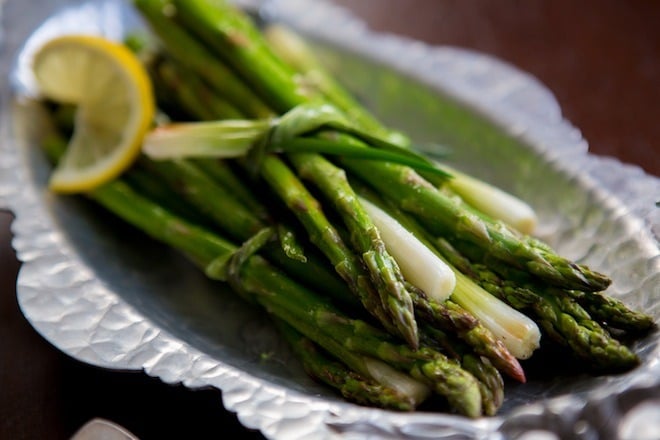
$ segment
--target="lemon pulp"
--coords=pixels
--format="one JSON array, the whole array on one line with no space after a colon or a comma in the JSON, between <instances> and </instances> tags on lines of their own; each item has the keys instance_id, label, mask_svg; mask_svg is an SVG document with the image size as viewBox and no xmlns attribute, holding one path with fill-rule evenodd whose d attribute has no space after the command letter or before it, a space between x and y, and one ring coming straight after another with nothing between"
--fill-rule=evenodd
<instances>
[{"instance_id":1,"label":"lemon pulp","mask_svg":"<svg viewBox=\"0 0 660 440\"><path fill-rule=\"evenodd\" d=\"M50 178L49 186L53 191L71 193L89 191L115 178L131 165L140 151L142 140L151 125L154 113L154 101L152 87L147 73L135 55L122 45L97 36L77 35L66 35L48 41L35 55L33 69L41 92L46 97L60 103L75 104L77 108L74 124L74 131L66 151Z\"/></svg>"}]
</instances>

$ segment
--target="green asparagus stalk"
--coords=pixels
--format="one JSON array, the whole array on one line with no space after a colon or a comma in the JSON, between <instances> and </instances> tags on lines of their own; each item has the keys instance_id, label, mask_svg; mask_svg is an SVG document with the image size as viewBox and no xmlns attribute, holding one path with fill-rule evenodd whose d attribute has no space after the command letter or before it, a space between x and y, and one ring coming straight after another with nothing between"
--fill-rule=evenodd
<instances>
[{"instance_id":1,"label":"green asparagus stalk","mask_svg":"<svg viewBox=\"0 0 660 440\"><path fill-rule=\"evenodd\" d=\"M319 328L333 328L328 332L333 340L367 356L373 356L393 365L425 383L438 393L447 397L448 401L463 414L474 417L480 414L480 393L475 379L440 354L429 349L414 351L387 341L387 335L363 322L343 317L328 304L301 288L295 289L293 284L288 287L286 295L278 295L279 289L288 281L259 259L254 265L246 266L244 271L251 267L258 273L242 282L242 288L256 296L255 300L263 305L271 312L284 319L300 331L312 332ZM202 235L199 230L173 217L157 206L145 206L147 201L141 201L131 196L129 187L122 188L118 193L106 186L94 192L93 198L126 220L141 228L149 227L148 232L156 238L165 230L164 240L169 244L181 249L204 267L220 255L233 251L233 246L212 236L196 237L200 240L191 240L189 235ZM150 223L152 210L158 215L156 225ZM209 251L215 246L219 247L214 253ZM183 237L178 236L178 231L184 231ZM326 336L316 336L322 340Z\"/></svg>"},{"instance_id":2,"label":"green asparagus stalk","mask_svg":"<svg viewBox=\"0 0 660 440\"><path fill-rule=\"evenodd\" d=\"M266 117L272 114L268 107L264 105L254 92L248 87L229 69L221 62L216 59L209 50L189 35L174 21L176 14L175 5L169 0L135 0L134 4L149 22L151 28L168 48L168 53L180 62L199 74L211 87L225 96L244 114L259 117Z\"/></svg>"},{"instance_id":3,"label":"green asparagus stalk","mask_svg":"<svg viewBox=\"0 0 660 440\"><path fill-rule=\"evenodd\" d=\"M631 309L618 299L608 296L602 292L586 292L582 291L558 289L538 284L529 275L498 263L489 262L487 266L483 263L474 265L480 268L478 275L483 277L497 279L500 286L506 287L503 292L509 291L522 299L525 295L522 291L531 289L535 291L544 290L551 292L558 292L565 296L568 295L589 313L597 322L601 322L612 329L621 330L633 333L645 333L656 326L651 316ZM544 249L546 245L541 242L530 237L528 241L531 245L540 249ZM441 240L437 243L446 247L449 254L458 254L458 251ZM465 255L475 260L479 260L479 252ZM469 246L462 246L469 253L474 249ZM502 281L498 278L503 278L510 281ZM497 272L496 276L493 271Z\"/></svg>"},{"instance_id":4,"label":"green asparagus stalk","mask_svg":"<svg viewBox=\"0 0 660 440\"><path fill-rule=\"evenodd\" d=\"M154 238L164 242L180 250L203 268L222 255L232 254L235 250L235 246L211 233L180 220L158 206L141 197L120 181L116 181L94 191L90 197L126 221L143 230ZM278 307L286 305L297 310L300 304L291 305L289 297L294 296L296 300L302 300L302 308L309 307L309 310L324 309L330 306L282 275L260 258L254 257L247 261L241 271L244 278L242 286L250 295L256 295L252 299L281 318L283 313L277 314ZM329 327L321 330L316 327L317 321L310 324L311 330L324 334L335 330ZM398 406L405 407L418 402L408 395ZM300 295L290 295L291 290L298 290ZM391 401L389 406L396 406Z\"/></svg>"},{"instance_id":5,"label":"green asparagus stalk","mask_svg":"<svg viewBox=\"0 0 660 440\"><path fill-rule=\"evenodd\" d=\"M218 98L206 83L184 66L174 60L164 60L161 56L146 63L157 90L177 89L177 84L186 84L185 88L179 90L184 93L178 96L178 100L186 111L190 112L194 111L203 113L200 117L207 119L212 118L218 114L222 114L229 118L242 118L242 113L230 101ZM202 101L200 106L197 100L201 97Z\"/></svg>"},{"instance_id":6,"label":"green asparagus stalk","mask_svg":"<svg viewBox=\"0 0 660 440\"><path fill-rule=\"evenodd\" d=\"M445 179L439 183L455 192L468 204L491 218L500 220L521 233L528 235L533 233L538 222L536 214L529 204L487 183L445 165L437 164L452 175L452 179ZM432 178L426 174L425 178ZM548 247L547 251L551 251Z\"/></svg>"},{"instance_id":7,"label":"green asparagus stalk","mask_svg":"<svg viewBox=\"0 0 660 440\"><path fill-rule=\"evenodd\" d=\"M422 321L436 328L455 333L457 337L472 348L474 352L491 360L498 369L521 383L526 381L524 372L520 364L501 340L497 339L492 332L471 314L466 311L463 307L450 300L440 303L428 300L421 291L414 295L415 309Z\"/></svg>"},{"instance_id":8,"label":"green asparagus stalk","mask_svg":"<svg viewBox=\"0 0 660 440\"><path fill-rule=\"evenodd\" d=\"M241 55L246 55L244 56L250 57L250 55L248 52L247 54L243 53L242 48L237 48L239 49L237 50L241 52ZM188 2L187 6L185 5L176 5L180 8L185 8L190 5ZM193 8L193 16L196 12L198 14L200 10L201 9L197 9ZM223 18L217 17L219 18L217 19L221 21L227 18L224 15ZM295 93L289 95L289 98L294 97ZM264 57L270 61L272 59L269 57ZM223 44L227 44L229 42L225 40ZM270 63L274 66L278 64L276 63ZM184 16L184 20L185 22L185 18Z\"/></svg>"},{"instance_id":9,"label":"green asparagus stalk","mask_svg":"<svg viewBox=\"0 0 660 440\"><path fill-rule=\"evenodd\" d=\"M397 369L408 372L411 376L425 383L437 393L445 396L453 407L462 414L473 417L480 415L480 406L481 396L475 379L443 356L430 350L413 351L406 347L389 342L386 335L358 320L350 320L342 316L328 304L309 292L293 284L260 259L253 257L246 262L242 270L243 275L242 287L270 312L287 321L299 331L318 334L305 334L320 344L328 337L355 352L375 357L391 364ZM106 190L94 195L95 199L116 212L124 208L126 200L115 201ZM139 217L135 216L136 207L134 202L132 208L119 213L130 221L142 223L145 228L147 213L143 208ZM174 240L170 233L185 229L192 234L198 232L194 229L182 227L181 223L177 223L176 227L167 230L169 235L165 237L171 244L184 243L191 237L187 236ZM196 262L204 263L205 256L192 253ZM186 253L194 252L186 242ZM155 236L160 232L159 228L150 232Z\"/></svg>"},{"instance_id":10,"label":"green asparagus stalk","mask_svg":"<svg viewBox=\"0 0 660 440\"><path fill-rule=\"evenodd\" d=\"M295 71L284 64L270 51L257 30L243 13L227 2L214 0L184 1L175 0L170 2L175 8L176 19L191 33L207 44L226 64L239 73L246 83L255 89L269 107L278 113L283 113L301 103L307 102L310 97L305 89L299 85L295 78Z\"/></svg>"},{"instance_id":11,"label":"green asparagus stalk","mask_svg":"<svg viewBox=\"0 0 660 440\"><path fill-rule=\"evenodd\" d=\"M219 222L225 230L242 231L234 238L259 233L240 248L197 225L191 224L134 192L131 186L119 180L90 193L90 197L148 234L182 251L203 268L214 267L213 273L284 322L285 331L297 345L309 370L355 401L399 409L412 409L425 398L425 386L446 398L455 411L472 417L494 413L501 404L502 380L494 366L476 354L494 352L479 346L491 335L467 320L463 308L450 300L438 306L403 280L396 262L388 254L383 243L342 170L318 154L298 153L287 155L301 177L311 180L334 204L348 228L353 245L363 257L359 259L341 242L339 230L326 231L327 220L317 202L281 159L268 154L260 164L261 175L308 229L311 238L335 265L344 278L389 332L403 336L411 347L399 344L385 333L359 320L348 318L330 304L281 274L260 256L252 256L255 251L268 255L266 241L274 235L275 228L258 229L267 219L243 210L236 218ZM480 258L507 263L570 291L549 287L537 294L544 300L517 299L527 307L541 309L544 317L555 315L557 322L543 323L549 334L573 335L576 340L567 342L579 354L590 344L600 367L629 368L637 359L626 358L626 349L612 345L607 334L576 301L608 283L608 278L559 257L546 247L456 205L437 230L480 251ZM270 107L281 113L312 98L312 94L290 87L296 83L294 72L269 51L256 30L241 15L205 14L210 6L224 8L224 3L210 0L175 1L163 0L136 0L152 13L156 4L170 11L167 27L180 22L202 24L196 31L211 45L221 49L231 68L239 71L256 67L254 61L259 59L268 79L261 78L262 72L247 75ZM374 172L390 184L409 167L345 158L339 162L390 197L404 196L404 208L431 226L431 217L453 200L435 188L426 195L427 183L421 179L401 183L389 193L363 173ZM419 348L413 306L424 314L426 322L442 323L475 348L475 352L460 346L459 363L425 345ZM164 164L158 175L169 180L178 173L183 179L169 183L185 193L220 187L211 177L215 170L212 161L177 161ZM178 97L203 118L233 111L231 107L199 110L197 98L208 90L201 81L193 84L194 93ZM215 199L204 190L204 195L189 197L203 213L211 216L225 205L208 202ZM170 89L185 77L166 66L159 73ZM314 342L345 363L329 364L326 359L309 349ZM305 260L302 250L294 241L277 249L290 249L287 260ZM431 208L416 206L410 192L424 192L423 201L433 200ZM584 303L606 305L604 314L619 307L618 302L595 299ZM206 49L191 38L197 62L204 59ZM271 111L264 105L236 112L262 112L265 116ZM365 149L358 138L340 134L342 142L349 141ZM501 287L491 274L478 277ZM387 372L385 361L403 373ZM293 238L280 224L282 237ZM519 287L521 291L531 290L531 282ZM498 353L493 359L505 359L506 354ZM246 95L246 109L253 101ZM246 203L257 202L254 198L246 197ZM491 241L485 245L478 241L485 238ZM479 266L469 269L479 274ZM497 368L512 368L504 363ZM620 363L611 363L617 355Z\"/></svg>"},{"instance_id":12,"label":"green asparagus stalk","mask_svg":"<svg viewBox=\"0 0 660 440\"><path fill-rule=\"evenodd\" d=\"M460 340L451 337L445 332L437 328L422 324L420 333L422 343L446 354L451 358L458 360L463 368L469 372L478 380L482 397L482 410L485 415L495 415L504 401L504 381L497 368L492 365L488 359L479 356Z\"/></svg>"},{"instance_id":13,"label":"green asparagus stalk","mask_svg":"<svg viewBox=\"0 0 660 440\"><path fill-rule=\"evenodd\" d=\"M603 322L607 326L611 328L631 333L644 334L657 326L650 315L636 311L631 309L621 301L602 292L592 292L566 291L566 293L579 303L592 318L598 322Z\"/></svg>"},{"instance_id":14,"label":"green asparagus stalk","mask_svg":"<svg viewBox=\"0 0 660 440\"><path fill-rule=\"evenodd\" d=\"M337 272L361 301L365 308L377 318L384 327L395 334L399 334L399 329L391 320L391 314L386 311L382 302L371 282L368 274L352 251L345 243L339 232L331 223L322 210L319 203L305 187L289 167L280 159L274 156L267 156L263 161L260 171L262 177L279 196L307 230L310 240L321 250L331 263ZM403 336L410 343L416 344L415 334Z\"/></svg>"},{"instance_id":15,"label":"green asparagus stalk","mask_svg":"<svg viewBox=\"0 0 660 440\"><path fill-rule=\"evenodd\" d=\"M509 275L505 281L484 265L474 264L457 252L455 248L444 239L436 239L433 244L452 266L475 281L491 293L517 309L531 314L542 327L554 340L567 347L578 357L588 361L600 370L614 370L631 368L638 363L637 357L626 347L614 339L575 302L568 297L569 293L549 287L541 288L530 283L528 276L525 283L517 283L510 280L519 278L520 274ZM642 322L648 322L649 318L644 319L641 313L638 319ZM594 293L581 293L585 295L594 295ZM575 296L577 292L569 292Z\"/></svg>"},{"instance_id":16,"label":"green asparagus stalk","mask_svg":"<svg viewBox=\"0 0 660 440\"><path fill-rule=\"evenodd\" d=\"M309 301L290 295L286 300L297 305L305 305L296 310L285 310L274 303L278 300L269 302L268 309L279 316L285 318L288 323L301 332L310 331L307 322L303 322L301 314L306 314L305 321L313 320L317 328L332 327L332 333L328 335L333 340L347 347L354 352L379 359L408 374L428 386L431 390L447 399L451 407L470 417L478 417L481 413L481 396L478 380L461 368L459 364L439 352L427 347L421 347L415 351L404 345L398 345L388 340L390 336L362 321L350 319L326 308L313 309L309 307ZM258 290L256 286L251 287Z\"/></svg>"},{"instance_id":17,"label":"green asparagus stalk","mask_svg":"<svg viewBox=\"0 0 660 440\"><path fill-rule=\"evenodd\" d=\"M511 275L514 281L502 277L483 264L474 264L461 255L450 245L445 240L439 239L437 243L440 249L444 249L443 253L459 270L475 280L487 290L520 310L528 308L541 300L536 291L549 288L534 284L520 273ZM656 326L651 316L631 309L622 302L601 292L586 292L550 289L570 297L575 301L591 316L593 320L619 332L642 334L652 329Z\"/></svg>"},{"instance_id":18,"label":"green asparagus stalk","mask_svg":"<svg viewBox=\"0 0 660 440\"><path fill-rule=\"evenodd\" d=\"M215 218L231 235L245 239L271 221L264 206L255 198L253 194L223 161L209 160L199 160L182 168L175 163L159 165L143 157L140 160L142 168L159 168L160 173L164 175L164 180L157 178L154 173L135 172L126 174L125 178L133 187L137 187L160 205L180 216L199 224L210 227L208 216L200 213L213 211L211 218ZM267 247L270 256L287 272L293 274L301 281L339 299L343 303L354 305L345 295L336 295L344 290L344 284L326 270L324 265L315 254L307 252L308 264L302 264L286 252L282 253L284 245L280 248ZM203 117L205 102L210 98L209 103L215 117L230 117L231 113L226 113L221 105L214 105L215 92L195 87L185 83L168 84L176 93L167 97L176 100L176 105L180 105L183 95L192 105L185 109L197 117ZM57 128L70 136L72 129L74 113L69 105L61 105L52 109ZM194 164L222 187L217 189L195 170ZM239 212L238 218L243 220L235 221L227 219L226 212ZM192 201L172 196L172 190L180 192ZM48 144L53 145L56 151L60 143L57 138ZM181 66L172 63L169 68L177 69ZM245 217L248 211L254 218ZM166 188L168 180L170 184L170 189ZM170 89L160 88L165 92ZM221 188L228 188L229 193ZM171 59L164 62L171 63Z\"/></svg>"},{"instance_id":19,"label":"green asparagus stalk","mask_svg":"<svg viewBox=\"0 0 660 440\"><path fill-rule=\"evenodd\" d=\"M214 224L235 240L244 241L268 225L257 216L266 209L260 204L255 211L242 200L238 200L235 195L246 192L241 182L236 180L229 174L230 170L224 168L225 178L233 182L234 186L217 185L215 181L194 164L187 161L169 161L157 162L142 158L140 164L151 172L142 180L153 179L156 174L164 185L169 185L169 197L172 198L172 191L179 193L182 198L177 200L185 200L199 212L213 220ZM271 259L277 262L279 266L308 285L318 285L320 290L333 295L335 291L344 290L344 285L332 273L328 272L316 256L312 254L306 254L307 261L291 257L281 245L266 246L264 250ZM216 173L222 168L217 163L213 166L209 163L209 168L213 168Z\"/></svg>"},{"instance_id":20,"label":"green asparagus stalk","mask_svg":"<svg viewBox=\"0 0 660 440\"><path fill-rule=\"evenodd\" d=\"M568 348L575 357L585 360L594 370L613 371L629 369L639 364L639 358L627 347L619 342L592 318L567 292L551 287L535 285L524 279L516 283L515 277L509 276L505 282L494 272L483 264L473 264L448 243L440 238L438 249L453 263L487 290L513 307L524 311L534 317L546 334L561 345Z\"/></svg>"},{"instance_id":21,"label":"green asparagus stalk","mask_svg":"<svg viewBox=\"0 0 660 440\"><path fill-rule=\"evenodd\" d=\"M438 237L433 241L433 245L448 262L459 271L491 293L503 300L518 310L525 310L540 300L537 294L529 289L521 286L512 281L502 278L482 264L474 264L470 260L460 253L444 238Z\"/></svg>"},{"instance_id":22,"label":"green asparagus stalk","mask_svg":"<svg viewBox=\"0 0 660 440\"><path fill-rule=\"evenodd\" d=\"M607 286L608 280L599 278L599 274L590 273L586 268L573 266L565 261L559 260L560 271L555 267L548 270L546 266L553 266L548 264L548 260L552 261L554 256L549 248L531 246L529 241L516 236L511 237L507 231L502 232L494 225L484 222L480 225L478 221L474 221L470 226L476 225L481 226L486 230L486 235L493 231L498 232L506 238L513 238L514 245L523 246L528 246L528 248L522 252L526 258L533 257L522 266L527 268L530 272L535 273L539 276L551 279L555 276L559 279L563 277L568 278L573 278L573 286L580 285L584 287L585 284L591 284L590 289L594 289L599 282L603 286ZM540 276L539 273L550 272L551 274L553 270L555 273L550 276L546 274ZM496 254L498 253L489 249L489 254ZM505 245L511 245L512 243L505 240ZM469 220L481 220L477 217ZM561 263L568 267L562 268ZM540 258L534 253L540 254ZM562 273L563 269L567 273ZM355 163L359 161L351 161Z\"/></svg>"},{"instance_id":23,"label":"green asparagus stalk","mask_svg":"<svg viewBox=\"0 0 660 440\"><path fill-rule=\"evenodd\" d=\"M334 202L349 230L353 244L361 255L381 300L383 309L400 335L414 347L418 344L417 332L412 302L402 282L403 278L395 261L389 256L375 227L362 207L342 174L329 162L321 156L313 154L296 154L290 156L298 171L311 180ZM220 8L211 8L212 3L174 2L183 22L189 24L202 20L204 25L194 27L210 44L218 49L221 54L229 50L236 60L251 60L255 52L260 52L260 61L267 65L272 64L273 68L263 72L253 72L250 67L241 70L243 75L255 76L263 81L275 83L288 81L291 98L285 98L280 101L280 92L268 97L274 108L281 111L287 109L289 99L299 103L306 102L308 98L301 93L293 78L294 72L290 70L274 56L270 56L258 33L240 14L224 14ZM233 35L215 31L222 26L233 31ZM267 94L274 86L270 84L258 89ZM237 32L246 41L236 45ZM279 76L271 78L268 73L281 73Z\"/></svg>"},{"instance_id":24,"label":"green asparagus stalk","mask_svg":"<svg viewBox=\"0 0 660 440\"><path fill-rule=\"evenodd\" d=\"M222 186L218 185L203 172L190 162L186 160L166 161L152 161L142 157L141 165L155 173L165 182L182 194L202 212L213 219L220 227L227 231L237 231L241 234L232 236L239 240L256 233L265 226L256 216L235 199L233 194ZM227 207L232 209L228 212ZM209 193L213 197L208 197ZM226 214L231 211L231 215Z\"/></svg>"},{"instance_id":25,"label":"green asparagus stalk","mask_svg":"<svg viewBox=\"0 0 660 440\"><path fill-rule=\"evenodd\" d=\"M639 357L627 347L616 340L611 335L589 316L589 315L582 307L567 296L558 295L559 292L539 292L545 301L538 304L537 309L543 307L548 310L538 313L550 317L555 317L555 320L541 321L540 325L550 334L557 333L561 335L574 354L578 357L588 361L594 370L609 371L623 371L628 370L638 365L640 361Z\"/></svg>"},{"instance_id":26,"label":"green asparagus stalk","mask_svg":"<svg viewBox=\"0 0 660 440\"><path fill-rule=\"evenodd\" d=\"M259 219L263 222L269 222L271 217L264 205L258 200L253 191L249 189L237 175L228 162L221 160L201 160L191 160L198 168L219 185L226 188L251 212Z\"/></svg>"},{"instance_id":27,"label":"green asparagus stalk","mask_svg":"<svg viewBox=\"0 0 660 440\"><path fill-rule=\"evenodd\" d=\"M331 76L316 58L301 38L292 31L281 25L270 25L263 32L268 44L278 56L302 75L305 86L314 88L318 93L345 113L350 121L354 121L357 125L378 136L402 143L403 135L389 130L374 117L371 113L367 111Z\"/></svg>"},{"instance_id":28,"label":"green asparagus stalk","mask_svg":"<svg viewBox=\"0 0 660 440\"><path fill-rule=\"evenodd\" d=\"M475 284L454 267L450 266L456 277L456 286L449 301L440 304L429 300L423 293L414 297L416 311L420 319L434 326L450 331L449 325L453 325L452 332L457 334L479 354L490 359L497 368L520 381L525 381L521 367L511 354L524 358L529 357L538 344L538 329L529 326L531 322L528 318L512 309L507 310L501 306L494 307L492 300L485 291L481 292ZM442 259L440 254L429 239L425 230L413 219L401 210L396 203L387 203L367 187L357 182L353 182L359 194L389 214L430 250ZM471 319L451 317L452 313L459 312L462 308L456 302L480 303L476 313L488 314L482 322L477 320L477 326L473 328L468 324L461 328L460 322L469 323ZM493 323L493 328L489 327L489 323ZM450 263L447 259L444 263Z\"/></svg>"},{"instance_id":29,"label":"green asparagus stalk","mask_svg":"<svg viewBox=\"0 0 660 440\"><path fill-rule=\"evenodd\" d=\"M226 162L221 160L192 160L193 166L189 164L182 169L176 164L164 164L159 166L153 162L144 160L164 174L172 189L188 195L201 211L212 211L214 217L235 236L246 239L251 231L263 228L265 224L270 222L270 216L266 209L236 175ZM232 118L242 116L231 106L224 106L225 102L215 93L177 62L161 54L156 62L150 62L150 71L156 82L163 83L159 90L169 90L176 93L174 100L184 107L187 113L198 119ZM333 277L328 276L320 264L304 269L286 259L277 259L288 270L292 271L306 280L318 282L326 291L333 292L341 289ZM226 221L226 212L246 213L245 208L256 217L245 223ZM284 242L286 237L292 237L288 230L285 234L279 234L282 241L282 246L287 256L292 257L291 253L285 249L290 246ZM231 195L220 189L216 190L202 174L204 173L222 188L227 188ZM171 72L170 76L180 80L174 81L164 81L158 72ZM235 206L235 201L239 201L245 206ZM297 256L301 261L307 257ZM232 228L232 225L245 227ZM186 175L186 169L192 176Z\"/></svg>"},{"instance_id":30,"label":"green asparagus stalk","mask_svg":"<svg viewBox=\"0 0 660 440\"><path fill-rule=\"evenodd\" d=\"M504 400L504 387L503 380L498 371L493 365L473 353L466 353L461 358L461 364L463 368L474 376L479 381L482 398L483 411L485 415L496 415Z\"/></svg>"},{"instance_id":31,"label":"green asparagus stalk","mask_svg":"<svg viewBox=\"0 0 660 440\"><path fill-rule=\"evenodd\" d=\"M206 216L199 212L189 203L185 199L177 197L172 197L172 192L164 181L151 174L139 172L141 173L128 173L125 177L126 182L136 189L139 193L143 194L153 201L164 207L169 211L190 222L196 224L209 228L213 227L212 221Z\"/></svg>"},{"instance_id":32,"label":"green asparagus stalk","mask_svg":"<svg viewBox=\"0 0 660 440\"><path fill-rule=\"evenodd\" d=\"M498 340L494 339L493 335L477 322L469 316L465 318L458 316L457 310L458 306L454 304L449 310L445 305L437 304L430 304L425 294L415 291L415 306L423 319L441 326L449 331L457 331L463 339L476 347L477 352L492 359L495 364L509 375L524 382L524 375L519 363ZM193 194L200 194L201 202L210 197L216 197L210 192L199 189L188 191ZM224 215L225 211L218 212L219 217ZM460 325L467 322L469 325ZM174 180L183 179L179 177ZM460 313L467 314L464 311Z\"/></svg>"},{"instance_id":33,"label":"green asparagus stalk","mask_svg":"<svg viewBox=\"0 0 660 440\"><path fill-rule=\"evenodd\" d=\"M368 271L371 280L379 294L382 305L400 334L413 347L418 347L417 325L415 320L412 299L405 285L403 276L397 263L388 253L377 229L348 182L343 171L322 157L317 155L298 153L289 157L301 176L314 182L327 197L331 198L348 228L350 234L351 242L359 255L362 255L362 261Z\"/></svg>"},{"instance_id":34,"label":"green asparagus stalk","mask_svg":"<svg viewBox=\"0 0 660 440\"><path fill-rule=\"evenodd\" d=\"M289 325L280 320L276 321L281 334L284 336L300 359L307 373L312 377L336 389L348 400L363 405L403 411L412 411L419 402L413 400L406 393L402 393L394 386L389 386L349 369L345 365L326 356L315 343L298 332ZM386 370L390 368L382 362L376 367L377 360L357 356L347 350L343 350L339 358L350 364L363 363L368 370L371 363L371 370ZM391 370L384 374L392 375ZM352 359L347 362L347 358Z\"/></svg>"}]
</instances>

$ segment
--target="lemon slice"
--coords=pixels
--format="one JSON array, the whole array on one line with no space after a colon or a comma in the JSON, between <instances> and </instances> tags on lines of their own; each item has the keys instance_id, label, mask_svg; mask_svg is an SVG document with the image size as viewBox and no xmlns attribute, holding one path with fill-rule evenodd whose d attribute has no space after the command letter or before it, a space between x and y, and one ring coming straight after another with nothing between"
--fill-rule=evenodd
<instances>
[{"instance_id":1,"label":"lemon slice","mask_svg":"<svg viewBox=\"0 0 660 440\"><path fill-rule=\"evenodd\" d=\"M59 162L50 178L49 186L53 191L66 193L87 192L115 178L131 165L139 153L143 137L150 127L154 114L154 101L152 87L147 73L135 55L122 45L97 36L77 35L66 35L51 40L38 50L34 59L33 70L42 95L57 102L77 105L73 134L65 154Z\"/></svg>"}]
</instances>

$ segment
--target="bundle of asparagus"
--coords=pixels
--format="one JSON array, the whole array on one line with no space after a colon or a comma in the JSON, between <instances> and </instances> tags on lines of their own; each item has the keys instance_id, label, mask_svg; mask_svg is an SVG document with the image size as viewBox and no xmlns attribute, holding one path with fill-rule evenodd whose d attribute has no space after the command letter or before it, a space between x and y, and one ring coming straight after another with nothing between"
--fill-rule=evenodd
<instances>
[{"instance_id":1,"label":"bundle of asparagus","mask_svg":"<svg viewBox=\"0 0 660 440\"><path fill-rule=\"evenodd\" d=\"M149 71L163 112L176 121L156 127L145 139L143 156L120 178L88 193L93 200L148 234L184 253L212 278L229 284L243 298L266 309L309 372L353 402L399 410L413 410L432 394L440 395L449 410L471 417L495 414L504 400L504 375L524 383L525 375L518 359L528 359L540 344L541 332L584 361L587 371L608 372L633 368L640 360L618 337L643 334L655 325L651 318L602 293L611 282L606 276L564 258L530 235L536 219L528 205L483 183L417 154L406 137L383 126L326 73L300 40L284 29L272 28L263 33L242 12L220 0L135 0L135 4L157 37L157 47L137 48ZM65 143L60 139L47 145L51 158L58 161Z\"/></svg>"}]
</instances>

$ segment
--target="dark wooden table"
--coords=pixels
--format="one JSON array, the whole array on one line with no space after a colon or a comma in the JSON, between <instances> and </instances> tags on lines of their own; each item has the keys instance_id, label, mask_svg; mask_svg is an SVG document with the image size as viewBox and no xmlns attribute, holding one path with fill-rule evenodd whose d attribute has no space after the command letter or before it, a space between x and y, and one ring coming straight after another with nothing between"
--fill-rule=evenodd
<instances>
[{"instance_id":1,"label":"dark wooden table","mask_svg":"<svg viewBox=\"0 0 660 440\"><path fill-rule=\"evenodd\" d=\"M555 93L567 118L582 131L594 153L614 156L623 161L639 165L649 173L660 175L660 26L660 3L655 1L594 0L577 2L570 0L508 0L336 0L366 20L373 29L401 34L434 44L467 47L495 55L535 75ZM142 438L260 438L259 434L243 429L232 414L222 410L220 393L212 390L194 391L167 385L140 373L119 373L86 366L62 354L37 335L19 311L15 298L15 281L20 266L11 247L10 213L0 212L0 439L65 439L92 417L104 417L122 424Z\"/></svg>"}]
</instances>

